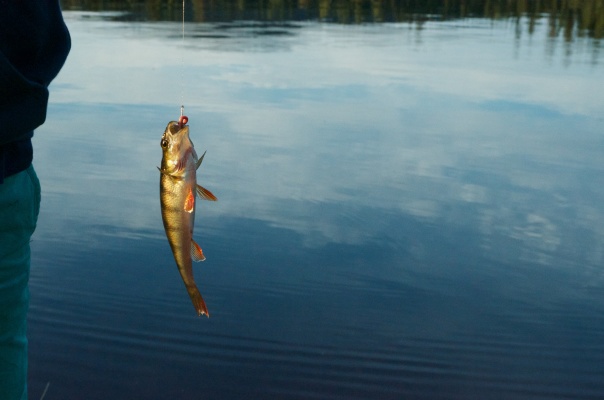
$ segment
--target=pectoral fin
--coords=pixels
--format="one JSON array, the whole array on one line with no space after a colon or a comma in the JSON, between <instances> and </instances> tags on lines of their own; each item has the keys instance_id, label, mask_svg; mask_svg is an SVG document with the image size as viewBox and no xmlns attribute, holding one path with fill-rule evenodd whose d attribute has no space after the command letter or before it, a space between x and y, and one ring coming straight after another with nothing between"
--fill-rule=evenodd
<instances>
[{"instance_id":1,"label":"pectoral fin","mask_svg":"<svg viewBox=\"0 0 604 400\"><path fill-rule=\"evenodd\" d=\"M196 262L203 261L205 260L205 257L201 248L194 240L191 240L191 254L192 260Z\"/></svg>"},{"instance_id":2,"label":"pectoral fin","mask_svg":"<svg viewBox=\"0 0 604 400\"><path fill-rule=\"evenodd\" d=\"M192 189L190 188L186 198L185 200L184 209L186 212L191 213L193 212L195 203L195 200Z\"/></svg>"},{"instance_id":3,"label":"pectoral fin","mask_svg":"<svg viewBox=\"0 0 604 400\"><path fill-rule=\"evenodd\" d=\"M197 193L200 197L202 199L212 201L217 201L217 198L208 190L197 184L196 189Z\"/></svg>"}]
</instances>

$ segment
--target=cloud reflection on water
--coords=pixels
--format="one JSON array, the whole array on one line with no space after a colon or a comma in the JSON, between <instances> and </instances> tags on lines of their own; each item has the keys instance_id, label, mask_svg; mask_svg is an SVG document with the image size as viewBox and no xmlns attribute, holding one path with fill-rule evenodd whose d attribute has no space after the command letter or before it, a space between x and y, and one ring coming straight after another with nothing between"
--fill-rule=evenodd
<instances>
[{"instance_id":1,"label":"cloud reflection on water","mask_svg":"<svg viewBox=\"0 0 604 400\"><path fill-rule=\"evenodd\" d=\"M601 106L601 66L579 50L568 64L564 55L547 53L545 27L537 25L531 38L518 37L514 23L477 19L424 24L336 25L311 22L287 28L289 35L257 35L258 25L226 29L210 24L189 24L186 29L199 35L180 41L178 24L115 22L67 12L75 47L66 67L53 85L48 120L35 134L35 165L42 182L42 210L32 249L30 336L31 396L40 395L49 380L53 395L65 398L175 398L203 396L228 399L245 397L320 398L446 397L455 392L477 398L522 396L597 397L602 391L602 301L604 242ZM182 79L192 138L199 152L208 149L199 180L219 197L218 203L201 203L194 232L209 260L194 271L212 313L211 320L197 320L176 271L162 227L159 206L160 137L169 119L178 117Z\"/></svg>"},{"instance_id":2,"label":"cloud reflection on water","mask_svg":"<svg viewBox=\"0 0 604 400\"><path fill-rule=\"evenodd\" d=\"M558 58L544 55L547 26L535 26L535 34L515 44L513 28L501 22L471 21L456 29L456 23L424 23L420 43L405 24L345 27L315 23L303 23L264 44L261 36L248 35L187 37L183 46L172 23L130 23L84 20L81 13L66 13L75 45L65 70L53 85L51 119L36 138L46 146L36 157L49 193L57 202L72 194L80 213L92 212L107 225L163 235L157 222L156 169L160 155L157 142L171 112L174 119L182 96L192 121L194 142L201 151L209 149L202 173L203 184L217 192L220 206L204 208L203 217L211 221L227 215L258 219L302 234L308 247L330 243L361 244L383 235L384 221L399 212L434 225L445 224L475 229L482 235L481 246L485 253L549 264L553 257L563 257L571 265L583 260L594 266L603 261L604 226L601 151L603 140L596 127L602 120L604 97L593 85L602 82L601 71L579 53L570 68ZM64 152L70 153L68 169L55 170L50 159ZM497 248L518 247L518 255L501 254ZM66 124L78 127L77 131L59 132ZM188 25L189 31L209 29L202 25ZM58 171L74 173L71 180Z\"/></svg>"}]
</instances>

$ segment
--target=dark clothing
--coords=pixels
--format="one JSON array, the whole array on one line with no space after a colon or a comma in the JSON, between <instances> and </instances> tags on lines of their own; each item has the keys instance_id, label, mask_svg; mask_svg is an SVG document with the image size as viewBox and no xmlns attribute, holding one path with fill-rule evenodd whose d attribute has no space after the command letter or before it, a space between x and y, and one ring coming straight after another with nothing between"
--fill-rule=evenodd
<instances>
[{"instance_id":1,"label":"dark clothing","mask_svg":"<svg viewBox=\"0 0 604 400\"><path fill-rule=\"evenodd\" d=\"M70 38L63 20L58 0L0 0L0 398L8 400L24 400L28 399L27 382L28 363L27 358L28 344L26 334L26 318L29 304L30 240L36 226L41 198L40 186L32 164L33 153L31 140L34 130L45 121L48 98L48 86L58 73L64 63L70 48Z\"/></svg>"},{"instance_id":2,"label":"dark clothing","mask_svg":"<svg viewBox=\"0 0 604 400\"><path fill-rule=\"evenodd\" d=\"M32 161L33 153L31 142L33 131L45 121L48 98L48 86L58 73L65 61L70 49L70 37L63 20L58 0L0 0L0 184L7 177L28 168Z\"/></svg>"},{"instance_id":3,"label":"dark clothing","mask_svg":"<svg viewBox=\"0 0 604 400\"><path fill-rule=\"evenodd\" d=\"M27 314L30 296L28 286L30 271L30 239L36 227L41 197L40 185L32 165L24 171L6 178L3 184L0 184L0 400L27 400L28 342L26 334L27 326Z\"/></svg>"}]
</instances>

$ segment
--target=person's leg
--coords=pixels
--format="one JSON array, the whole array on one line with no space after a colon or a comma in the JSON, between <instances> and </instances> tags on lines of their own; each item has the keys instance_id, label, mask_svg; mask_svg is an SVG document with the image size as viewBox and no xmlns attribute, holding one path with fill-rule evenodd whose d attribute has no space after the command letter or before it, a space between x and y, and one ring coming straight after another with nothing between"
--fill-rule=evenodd
<instances>
[{"instance_id":1,"label":"person's leg","mask_svg":"<svg viewBox=\"0 0 604 400\"><path fill-rule=\"evenodd\" d=\"M40 198L40 185L32 166L29 169L9 177L0 186L0 393L3 400L27 400L27 353L26 320L29 301L28 283L30 264L30 239L35 229L39 210Z\"/></svg>"}]
</instances>

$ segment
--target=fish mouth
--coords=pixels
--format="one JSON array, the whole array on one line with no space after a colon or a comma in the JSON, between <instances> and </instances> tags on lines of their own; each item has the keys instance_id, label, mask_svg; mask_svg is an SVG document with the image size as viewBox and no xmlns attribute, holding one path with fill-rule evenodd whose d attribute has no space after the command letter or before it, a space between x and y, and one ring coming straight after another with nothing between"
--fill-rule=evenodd
<instances>
[{"instance_id":1,"label":"fish mouth","mask_svg":"<svg viewBox=\"0 0 604 400\"><path fill-rule=\"evenodd\" d=\"M188 125L182 126L176 121L170 121L166 130L167 132L173 136L179 135L188 134L189 130L189 129Z\"/></svg>"}]
</instances>

